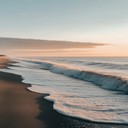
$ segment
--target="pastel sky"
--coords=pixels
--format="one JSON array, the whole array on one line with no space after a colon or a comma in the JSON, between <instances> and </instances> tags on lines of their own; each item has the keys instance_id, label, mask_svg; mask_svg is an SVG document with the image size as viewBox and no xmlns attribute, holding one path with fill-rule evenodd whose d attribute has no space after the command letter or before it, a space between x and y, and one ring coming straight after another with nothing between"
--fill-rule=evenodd
<instances>
[{"instance_id":1,"label":"pastel sky","mask_svg":"<svg viewBox=\"0 0 128 128\"><path fill-rule=\"evenodd\" d=\"M104 43L121 44L128 44L128 0L0 0L0 37L11 37L30 38L41 39L60 40L81 41L100 42Z\"/></svg>"},{"instance_id":2,"label":"pastel sky","mask_svg":"<svg viewBox=\"0 0 128 128\"><path fill-rule=\"evenodd\" d=\"M96 56L101 57L101 56L105 57L120 56L127 56L128 58L128 45L116 44L106 44L100 43L80 42L63 41L43 40L24 39L8 38L0 38L0 54L3 54L11 57L15 57L20 56L25 57L29 56L29 57L33 56L37 56L54 57L63 57L61 56L67 57L71 56L76 57L94 57Z\"/></svg>"}]
</instances>

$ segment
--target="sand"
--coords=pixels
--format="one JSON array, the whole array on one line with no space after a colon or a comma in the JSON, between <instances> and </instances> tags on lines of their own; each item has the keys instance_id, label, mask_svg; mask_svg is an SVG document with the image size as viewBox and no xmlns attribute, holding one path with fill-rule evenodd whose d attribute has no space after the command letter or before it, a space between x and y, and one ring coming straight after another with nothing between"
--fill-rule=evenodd
<instances>
[{"instance_id":1,"label":"sand","mask_svg":"<svg viewBox=\"0 0 128 128\"><path fill-rule=\"evenodd\" d=\"M0 55L0 68L6 68L9 63L11 63L11 61L8 57L4 55Z\"/></svg>"},{"instance_id":2,"label":"sand","mask_svg":"<svg viewBox=\"0 0 128 128\"><path fill-rule=\"evenodd\" d=\"M4 80L0 80L0 128L39 128L43 127L43 125L41 121L36 119L37 114L38 116L39 110L39 106L36 102L36 98L39 97L39 94L26 91L26 85L23 84L19 82L13 81ZM6 74L7 76L9 75L7 74ZM9 76L11 77L10 74ZM5 77L5 74L4 75Z\"/></svg>"}]
</instances>

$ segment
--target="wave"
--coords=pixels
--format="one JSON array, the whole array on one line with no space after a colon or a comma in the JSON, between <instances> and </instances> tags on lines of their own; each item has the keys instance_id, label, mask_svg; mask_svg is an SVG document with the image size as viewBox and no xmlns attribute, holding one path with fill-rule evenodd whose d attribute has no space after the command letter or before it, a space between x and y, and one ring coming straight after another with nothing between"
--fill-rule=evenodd
<instances>
[{"instance_id":1,"label":"wave","mask_svg":"<svg viewBox=\"0 0 128 128\"><path fill-rule=\"evenodd\" d=\"M120 61L118 62L117 60L115 64L115 60L113 63L113 60L108 59L110 60L105 59L107 60L102 59L104 60L97 60L99 61L95 60L93 61L89 59L85 58L81 59L83 60L77 58L73 59L73 60L68 58L64 59L60 58L58 59L53 59L57 62L68 63L68 64L72 63L70 64L74 64L86 66L90 66L93 67L91 66L101 67L109 69L111 69L124 70L128 69L128 64L126 62L128 61L125 60L124 62L124 60L119 58ZM122 63L123 62L125 63Z\"/></svg>"},{"instance_id":2,"label":"wave","mask_svg":"<svg viewBox=\"0 0 128 128\"><path fill-rule=\"evenodd\" d=\"M119 76L110 75L101 73L98 73L94 71L83 70L79 68L75 68L72 66L61 64L55 63L56 62L46 61L39 61L35 60L37 61L26 61L29 62L39 64L41 69L42 69L48 70L54 73L61 74L69 77L73 77L73 78L82 80L94 83L94 84L99 86L105 89L117 91L122 91L126 93L128 93L128 80L125 78L123 78Z\"/></svg>"},{"instance_id":3,"label":"wave","mask_svg":"<svg viewBox=\"0 0 128 128\"><path fill-rule=\"evenodd\" d=\"M128 64L119 64L111 63L97 62L88 62L87 65L92 66L92 65L96 66L100 66L105 67L111 69L118 69L121 70L119 69L124 70L128 69Z\"/></svg>"}]
</instances>

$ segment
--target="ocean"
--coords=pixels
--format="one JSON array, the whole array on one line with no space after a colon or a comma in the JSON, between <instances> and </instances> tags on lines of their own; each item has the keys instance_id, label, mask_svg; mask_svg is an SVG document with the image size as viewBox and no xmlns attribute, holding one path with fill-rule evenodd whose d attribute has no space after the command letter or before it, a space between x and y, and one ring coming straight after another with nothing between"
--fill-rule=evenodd
<instances>
[{"instance_id":1,"label":"ocean","mask_svg":"<svg viewBox=\"0 0 128 128\"><path fill-rule=\"evenodd\" d=\"M51 58L39 57L35 57L31 58L18 58L12 59L17 62L12 64L14 65L7 68L9 69L0 69L0 70L5 72L14 73L23 76L23 83L31 84L32 86L27 88L30 90L39 93L43 93L50 94L44 99L55 102L53 108L59 113L84 120L107 123L111 123L128 124L128 58L124 57L124 58L115 57L117 58L108 58L98 57L100 58L92 57L55 57Z\"/></svg>"}]
</instances>

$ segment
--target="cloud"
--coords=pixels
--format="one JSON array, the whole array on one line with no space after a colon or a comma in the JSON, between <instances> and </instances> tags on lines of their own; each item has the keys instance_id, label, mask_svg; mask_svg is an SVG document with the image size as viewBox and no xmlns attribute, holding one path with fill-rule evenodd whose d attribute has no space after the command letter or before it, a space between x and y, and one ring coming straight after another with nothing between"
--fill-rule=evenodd
<instances>
[{"instance_id":1,"label":"cloud","mask_svg":"<svg viewBox=\"0 0 128 128\"><path fill-rule=\"evenodd\" d=\"M0 38L0 54L4 54L10 56L83 56L88 55L93 51L90 51L100 46L104 46L106 44L99 43L81 42L62 41L48 40L43 40L27 39L9 38Z\"/></svg>"},{"instance_id":2,"label":"cloud","mask_svg":"<svg viewBox=\"0 0 128 128\"><path fill-rule=\"evenodd\" d=\"M99 43L83 42L78 42L64 41L48 40L40 40L30 39L26 39L10 38L0 38L0 47L3 48L18 49L36 49L40 50L39 49L43 50L50 49L72 49L70 48L78 49L85 48L83 49L88 48L94 48L98 46L102 46L106 44Z\"/></svg>"}]
</instances>

